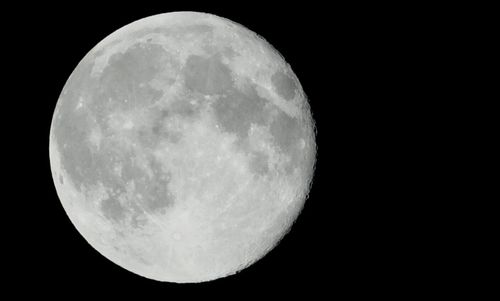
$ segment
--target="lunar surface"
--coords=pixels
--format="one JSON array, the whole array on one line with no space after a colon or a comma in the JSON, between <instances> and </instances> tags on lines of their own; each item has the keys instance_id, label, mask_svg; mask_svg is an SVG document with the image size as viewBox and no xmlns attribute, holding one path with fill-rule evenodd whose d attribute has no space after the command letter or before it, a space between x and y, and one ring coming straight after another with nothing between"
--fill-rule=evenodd
<instances>
[{"instance_id":1,"label":"lunar surface","mask_svg":"<svg viewBox=\"0 0 500 301\"><path fill-rule=\"evenodd\" d=\"M298 79L283 57L265 40L248 29L229 20L208 14L191 12L178 12L152 16L126 25L101 41L82 59L67 81L58 100L52 120L49 151L52 173L57 193L69 218L88 243L104 256L121 267L144 277L167 282L203 282L231 275L257 261L270 251L289 230L303 208L312 182L316 152L314 123L308 102Z\"/></svg>"}]
</instances>

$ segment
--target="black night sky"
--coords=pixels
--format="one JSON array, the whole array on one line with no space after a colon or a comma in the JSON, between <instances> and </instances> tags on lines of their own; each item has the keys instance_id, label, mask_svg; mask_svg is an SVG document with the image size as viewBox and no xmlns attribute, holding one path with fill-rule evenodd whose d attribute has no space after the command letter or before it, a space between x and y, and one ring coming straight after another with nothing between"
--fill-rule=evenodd
<instances>
[{"instance_id":1,"label":"black night sky","mask_svg":"<svg viewBox=\"0 0 500 301\"><path fill-rule=\"evenodd\" d=\"M17 34L12 38L23 45L15 51L23 56L31 72L17 77L30 82L29 102L34 103L30 110L30 127L35 127L30 141L29 180L36 184L19 188L29 197L31 205L26 219L30 221L17 236L15 255L23 258L12 278L27 288L32 287L36 294L69 297L83 293L100 299L100 293L118 296L167 298L195 294L200 298L209 292L233 299L255 296L266 299L269 294L290 298L299 294L310 300L362 295L396 285L405 285L404 276L418 264L419 258L408 259L405 255L411 247L404 238L413 231L411 227L401 227L413 215L403 201L417 197L417 192L407 187L410 180L404 175L409 163L404 154L411 146L405 138L413 130L400 127L411 114L406 105L401 104L402 99L415 99L416 95L408 92L403 69L411 67L403 54L409 46L402 37L410 32L395 29L405 16L391 22L372 13L373 7L318 6L302 2L289 2L285 5L246 3L223 5L147 5L137 1L133 6L122 4L115 6L99 4L98 8L82 3L66 2L60 6L31 7L19 29L25 34ZM262 36L278 50L292 67L308 97L316 124L318 153L314 178L309 198L299 218L279 245L256 263L233 276L201 284L175 284L152 281L129 272L109 261L92 248L73 227L58 200L51 176L48 158L48 141L51 118L57 100L66 80L78 63L91 48L113 31L140 18L171 11L203 11L227 18L243 25Z\"/></svg>"}]
</instances>

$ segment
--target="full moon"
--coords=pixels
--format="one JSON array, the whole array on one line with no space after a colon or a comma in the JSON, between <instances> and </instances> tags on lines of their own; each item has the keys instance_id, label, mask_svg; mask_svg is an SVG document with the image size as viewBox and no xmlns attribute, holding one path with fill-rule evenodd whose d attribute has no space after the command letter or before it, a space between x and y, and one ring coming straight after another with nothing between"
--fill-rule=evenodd
<instances>
[{"instance_id":1,"label":"full moon","mask_svg":"<svg viewBox=\"0 0 500 301\"><path fill-rule=\"evenodd\" d=\"M57 193L65 212L84 239L101 254L124 269L153 280L179 283L208 281L234 274L260 259L275 246L290 229L303 207L311 187L316 157L315 127L308 101L298 78L278 51L259 35L230 20L209 14L193 12L176 12L151 16L126 25L109 35L88 52L71 74L60 95L52 119L49 142L51 170Z\"/></svg>"}]
</instances>

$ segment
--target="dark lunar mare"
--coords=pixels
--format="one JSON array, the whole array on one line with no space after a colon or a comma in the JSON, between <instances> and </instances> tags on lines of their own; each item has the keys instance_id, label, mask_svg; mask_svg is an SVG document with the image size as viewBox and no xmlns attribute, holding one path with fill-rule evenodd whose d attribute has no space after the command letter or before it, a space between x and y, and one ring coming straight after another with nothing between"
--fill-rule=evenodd
<instances>
[{"instance_id":1,"label":"dark lunar mare","mask_svg":"<svg viewBox=\"0 0 500 301\"><path fill-rule=\"evenodd\" d=\"M164 63L168 56L160 46L152 44L136 44L123 53L117 53L110 57L109 62L99 77L93 78L91 74L93 57L89 55L78 65L66 83L57 106L52 129L55 140L61 156L61 165L77 189L92 189L101 183L108 189L109 197L101 202L101 208L104 215L114 222L123 221L128 214L138 214L141 210L150 213L165 209L173 204L174 198L168 190L168 179L159 168L158 162L150 163L155 176L147 178L142 167L134 160L135 154L132 150L124 149L115 133L111 131L108 125L108 118L111 112L125 112L132 109L150 106L160 99L162 92L154 89L148 84L155 76L163 71ZM124 196L126 182L134 179L137 191L143 195L143 205L130 207L125 203L138 201L132 197ZM98 150L89 143L90 130L97 127L101 129L103 137ZM121 176L114 172L114 168L119 164L123 166ZM160 135L160 129L152 129L151 141L155 140L154 135ZM79 99L83 99L83 106L78 108Z\"/></svg>"},{"instance_id":2,"label":"dark lunar mare","mask_svg":"<svg viewBox=\"0 0 500 301\"><path fill-rule=\"evenodd\" d=\"M242 87L236 87L232 81L233 75L230 68L223 63L220 56L214 55L207 57L195 55L189 57L183 70L186 88L194 93L218 96L212 106L216 120L222 130L237 135L240 145L244 145L252 124L269 126L275 145L285 154L291 157L286 167L286 172L292 172L296 168L306 163L301 155L300 142L302 138L307 143L308 134L304 125L299 118L291 117L276 107L268 100L260 96L254 83L247 79L243 79L244 83ZM278 93L286 99L290 99L295 95L297 87L293 78L279 70L271 77ZM259 174L267 170L267 160L260 154L252 152L251 169ZM269 112L273 111L278 112L273 115Z\"/></svg>"},{"instance_id":3,"label":"dark lunar mare","mask_svg":"<svg viewBox=\"0 0 500 301\"><path fill-rule=\"evenodd\" d=\"M68 80L58 103L52 129L61 157L61 165L77 188L92 188L101 183L109 189L109 198L102 201L101 210L111 221L122 222L130 215L135 221L142 212L152 213L164 210L176 202L168 189L169 178L159 169L160 163L148 158L154 176L150 178L136 160L134 150L124 148L116 134L109 129L108 119L111 113L151 107L151 111L156 110L155 105L164 93L148 84L170 66L171 57L158 45L150 43L140 43L132 46L125 52L112 55L107 65L97 77L91 77L93 55L88 56L79 64ZM186 89L194 95L216 95L212 108L217 122L222 130L236 135L243 146L252 124L269 126L273 141L277 148L291 158L285 171L290 172L307 163L299 146L300 139L307 140L308 133L298 118L290 117L258 94L255 84L244 78L242 87L234 86L232 70L223 63L221 54L214 54L207 57L195 55L189 56L182 71ZM167 131L161 126L162 122L171 115L178 114L187 118L195 118L199 110L184 99L176 99L170 108L161 109L151 116L151 122L139 129L135 134L142 147L153 149L162 138L176 143L181 137ZM293 79L283 73L276 73L271 77L276 91L286 99L292 98L297 88ZM269 170L267 154L248 150L250 157L250 169L257 174L265 174ZM142 196L142 203L138 204L134 196L123 195L128 181L134 181L137 190ZM89 142L90 130L97 127L101 128L103 138L98 149ZM122 175L115 173L115 167L122 164ZM83 106L78 109L79 99L83 99Z\"/></svg>"},{"instance_id":4,"label":"dark lunar mare","mask_svg":"<svg viewBox=\"0 0 500 301\"><path fill-rule=\"evenodd\" d=\"M276 93L285 99L288 100L292 99L295 96L297 88L294 78L286 73L282 70L277 70L271 77L271 81L275 88Z\"/></svg>"}]
</instances>

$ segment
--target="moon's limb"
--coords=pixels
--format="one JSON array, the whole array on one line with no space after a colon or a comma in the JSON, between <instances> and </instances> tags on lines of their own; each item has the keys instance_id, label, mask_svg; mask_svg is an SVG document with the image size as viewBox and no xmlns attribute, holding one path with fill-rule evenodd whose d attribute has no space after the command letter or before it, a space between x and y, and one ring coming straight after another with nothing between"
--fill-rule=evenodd
<instances>
[{"instance_id":1,"label":"moon's limb","mask_svg":"<svg viewBox=\"0 0 500 301\"><path fill-rule=\"evenodd\" d=\"M113 33L90 51L68 79L58 102L52 123L50 143L51 165L57 192L69 217L88 242L106 257L123 267L143 276L161 281L184 282L206 281L234 273L263 256L286 232L300 211L309 188L315 157L314 126L302 88L291 69L269 44L249 30L227 20L206 14L190 13L176 13L153 16L133 23Z\"/></svg>"}]
</instances>

